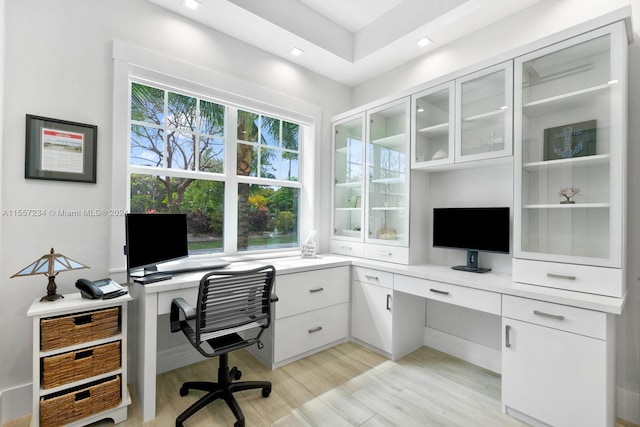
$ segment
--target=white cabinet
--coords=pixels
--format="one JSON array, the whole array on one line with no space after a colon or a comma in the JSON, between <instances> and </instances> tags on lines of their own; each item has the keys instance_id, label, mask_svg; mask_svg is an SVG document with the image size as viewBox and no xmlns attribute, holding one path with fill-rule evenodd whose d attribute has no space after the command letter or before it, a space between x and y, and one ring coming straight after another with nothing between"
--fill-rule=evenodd
<instances>
[{"instance_id":1,"label":"white cabinet","mask_svg":"<svg viewBox=\"0 0 640 427\"><path fill-rule=\"evenodd\" d=\"M462 77L456 80L456 144L455 161L459 162L480 160L508 156L512 156L513 90L513 61L507 61Z\"/></svg>"},{"instance_id":2,"label":"white cabinet","mask_svg":"<svg viewBox=\"0 0 640 427\"><path fill-rule=\"evenodd\" d=\"M452 168L454 164L482 160L508 158L512 156L513 97L513 61L507 61L469 74L448 82L412 95L412 121L411 168L441 170Z\"/></svg>"},{"instance_id":3,"label":"white cabinet","mask_svg":"<svg viewBox=\"0 0 640 427\"><path fill-rule=\"evenodd\" d=\"M615 423L614 346L615 322L614 315L551 303L510 296L503 296L502 402L507 412L532 424L541 422L555 427L572 426L612 427Z\"/></svg>"},{"instance_id":4,"label":"white cabinet","mask_svg":"<svg viewBox=\"0 0 640 427\"><path fill-rule=\"evenodd\" d=\"M333 213L331 251L340 254L405 264L419 261L423 262L425 239L419 237L410 245L409 235L411 212L424 202L418 197L414 206L410 203L411 181L409 153L410 145L410 119L409 115L410 97L405 97L334 121L333 162ZM414 216L417 233L421 232L421 215Z\"/></svg>"},{"instance_id":5,"label":"white cabinet","mask_svg":"<svg viewBox=\"0 0 640 427\"><path fill-rule=\"evenodd\" d=\"M455 113L455 81L450 82L431 88L416 94L412 95L412 111L414 115L411 148L411 168L423 168L451 164L454 160L455 125L454 121Z\"/></svg>"},{"instance_id":6,"label":"white cabinet","mask_svg":"<svg viewBox=\"0 0 640 427\"><path fill-rule=\"evenodd\" d=\"M63 425L82 426L107 418L113 419L115 424L127 419L127 407L131 402L127 386L127 303L132 298L128 295L110 300L85 300L78 294L68 294L56 303L35 301L26 315L33 318L33 408L32 425L45 427Z\"/></svg>"},{"instance_id":7,"label":"white cabinet","mask_svg":"<svg viewBox=\"0 0 640 427\"><path fill-rule=\"evenodd\" d=\"M364 147L364 112L353 117L347 118L333 124L334 143L333 148L333 176L334 180L333 195L333 238L337 240L335 252L354 255L360 255L361 250L354 254L354 246L349 244L363 241L364 205L365 160ZM347 246L340 248L344 241Z\"/></svg>"},{"instance_id":8,"label":"white cabinet","mask_svg":"<svg viewBox=\"0 0 640 427\"><path fill-rule=\"evenodd\" d=\"M425 304L423 299L407 294L393 291L394 274L379 270L362 267L352 267L351 302L351 339L393 360L400 358L423 345L423 332L420 326L425 324Z\"/></svg>"},{"instance_id":9,"label":"white cabinet","mask_svg":"<svg viewBox=\"0 0 640 427\"><path fill-rule=\"evenodd\" d=\"M514 124L515 146L514 249L513 275L515 281L617 297L623 297L626 287L622 270L624 249L624 219L626 163L626 35L624 23L619 22L533 52L515 59L515 119Z\"/></svg>"},{"instance_id":10,"label":"white cabinet","mask_svg":"<svg viewBox=\"0 0 640 427\"><path fill-rule=\"evenodd\" d=\"M348 336L349 318L349 265L324 269L277 275L274 292L279 299L274 306L274 320L263 336L264 347L259 350L256 345L247 349L267 366L273 369L346 340Z\"/></svg>"}]
</instances>

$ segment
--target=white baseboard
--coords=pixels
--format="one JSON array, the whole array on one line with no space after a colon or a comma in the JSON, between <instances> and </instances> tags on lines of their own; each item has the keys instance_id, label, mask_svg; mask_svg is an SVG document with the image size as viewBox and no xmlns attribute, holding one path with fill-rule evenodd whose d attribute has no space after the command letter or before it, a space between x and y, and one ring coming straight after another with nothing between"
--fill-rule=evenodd
<instances>
[{"instance_id":1,"label":"white baseboard","mask_svg":"<svg viewBox=\"0 0 640 427\"><path fill-rule=\"evenodd\" d=\"M616 387L616 416L624 420L640 425L640 394Z\"/></svg>"},{"instance_id":2,"label":"white baseboard","mask_svg":"<svg viewBox=\"0 0 640 427\"><path fill-rule=\"evenodd\" d=\"M31 400L32 402L32 385L30 384L23 385L0 391L0 425L8 421L28 415L32 413Z\"/></svg>"},{"instance_id":3,"label":"white baseboard","mask_svg":"<svg viewBox=\"0 0 640 427\"><path fill-rule=\"evenodd\" d=\"M425 345L494 372L501 374L501 351L454 336L425 326L424 341Z\"/></svg>"}]
</instances>

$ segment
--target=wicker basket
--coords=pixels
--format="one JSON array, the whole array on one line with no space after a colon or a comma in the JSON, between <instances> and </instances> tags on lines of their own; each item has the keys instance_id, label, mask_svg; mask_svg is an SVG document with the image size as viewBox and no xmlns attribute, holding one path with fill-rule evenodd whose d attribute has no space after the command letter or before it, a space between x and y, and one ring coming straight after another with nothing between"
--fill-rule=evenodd
<instances>
[{"instance_id":1,"label":"wicker basket","mask_svg":"<svg viewBox=\"0 0 640 427\"><path fill-rule=\"evenodd\" d=\"M44 427L57 426L61 426L118 406L121 400L120 376L116 376L94 383L59 394L40 398L40 426Z\"/></svg>"},{"instance_id":2,"label":"wicker basket","mask_svg":"<svg viewBox=\"0 0 640 427\"><path fill-rule=\"evenodd\" d=\"M47 351L109 337L120 333L120 307L114 307L108 309L79 313L57 317L41 319L41 351Z\"/></svg>"},{"instance_id":3,"label":"wicker basket","mask_svg":"<svg viewBox=\"0 0 640 427\"><path fill-rule=\"evenodd\" d=\"M118 369L121 365L121 345L120 341L114 342L92 347L85 348L74 351L46 357L41 359L42 364L41 369L42 374L41 383L42 388L47 389L55 387L88 378Z\"/></svg>"}]
</instances>

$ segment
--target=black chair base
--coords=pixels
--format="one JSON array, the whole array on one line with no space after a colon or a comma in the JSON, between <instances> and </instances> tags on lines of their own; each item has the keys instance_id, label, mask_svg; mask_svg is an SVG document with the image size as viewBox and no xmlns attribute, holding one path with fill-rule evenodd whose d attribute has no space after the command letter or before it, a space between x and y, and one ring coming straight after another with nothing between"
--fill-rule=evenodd
<instances>
[{"instance_id":1,"label":"black chair base","mask_svg":"<svg viewBox=\"0 0 640 427\"><path fill-rule=\"evenodd\" d=\"M233 379L238 380L241 376L241 372L235 367L229 370L228 361L228 354L219 355L218 382L185 382L180 389L180 396L186 396L190 390L198 390L208 392L176 418L176 427L183 427L183 422L198 411L217 399L224 399L236 418L235 427L245 427L245 419L241 409L237 401L233 395L234 392L252 389L262 389L262 396L266 398L270 395L272 387L271 382L265 381L258 381L232 382Z\"/></svg>"}]
</instances>

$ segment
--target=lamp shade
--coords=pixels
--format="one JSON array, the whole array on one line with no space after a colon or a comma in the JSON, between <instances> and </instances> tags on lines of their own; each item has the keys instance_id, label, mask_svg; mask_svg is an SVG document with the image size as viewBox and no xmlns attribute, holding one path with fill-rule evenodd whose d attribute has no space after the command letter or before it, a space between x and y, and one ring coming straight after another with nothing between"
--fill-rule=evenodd
<instances>
[{"instance_id":1,"label":"lamp shade","mask_svg":"<svg viewBox=\"0 0 640 427\"><path fill-rule=\"evenodd\" d=\"M47 295L42 298L41 301L53 301L64 297L56 292L55 276L62 271L82 269L89 267L70 258L62 254L56 253L52 247L50 252L44 255L32 263L15 274L10 277L12 278L22 276L26 276L42 274L46 275L49 279L47 290Z\"/></svg>"}]
</instances>

